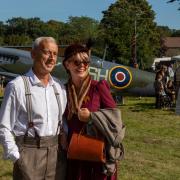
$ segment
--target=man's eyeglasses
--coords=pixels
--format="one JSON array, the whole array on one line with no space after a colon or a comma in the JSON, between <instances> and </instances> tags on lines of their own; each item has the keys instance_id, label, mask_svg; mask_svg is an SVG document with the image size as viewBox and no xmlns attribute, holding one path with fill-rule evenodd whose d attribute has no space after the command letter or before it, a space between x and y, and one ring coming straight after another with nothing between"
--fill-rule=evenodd
<instances>
[{"instance_id":1,"label":"man's eyeglasses","mask_svg":"<svg viewBox=\"0 0 180 180\"><path fill-rule=\"evenodd\" d=\"M53 55L53 56L57 57L58 55L58 53L54 51L54 52L47 49L40 49L41 52L46 55L49 56Z\"/></svg>"},{"instance_id":2,"label":"man's eyeglasses","mask_svg":"<svg viewBox=\"0 0 180 180\"><path fill-rule=\"evenodd\" d=\"M86 60L81 61L77 60L75 60L70 62L74 62L72 63L76 66L80 66L82 63L84 66L88 66L90 63L90 61Z\"/></svg>"}]
</instances>

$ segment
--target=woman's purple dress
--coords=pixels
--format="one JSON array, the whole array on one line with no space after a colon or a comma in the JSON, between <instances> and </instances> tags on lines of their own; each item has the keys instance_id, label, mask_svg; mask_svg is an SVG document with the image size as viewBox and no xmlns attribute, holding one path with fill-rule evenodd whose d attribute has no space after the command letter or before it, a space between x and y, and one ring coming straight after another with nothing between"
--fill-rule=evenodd
<instances>
[{"instance_id":1,"label":"woman's purple dress","mask_svg":"<svg viewBox=\"0 0 180 180\"><path fill-rule=\"evenodd\" d=\"M102 163L96 162L92 162L73 160L68 160L68 164L67 177L68 180L116 180L117 178L117 171L113 176L107 177L106 175L102 174ZM84 102L83 100L82 108L87 108L92 112L98 111L98 109L110 108L114 108L116 105L111 95L109 87L106 81L105 80L98 82L93 80L92 79L90 88L86 96ZM83 122L79 121L77 115L73 115L72 119L68 120L68 128L69 134L68 139L70 140L71 137L73 132L75 132L79 133L82 128L85 124Z\"/></svg>"}]
</instances>

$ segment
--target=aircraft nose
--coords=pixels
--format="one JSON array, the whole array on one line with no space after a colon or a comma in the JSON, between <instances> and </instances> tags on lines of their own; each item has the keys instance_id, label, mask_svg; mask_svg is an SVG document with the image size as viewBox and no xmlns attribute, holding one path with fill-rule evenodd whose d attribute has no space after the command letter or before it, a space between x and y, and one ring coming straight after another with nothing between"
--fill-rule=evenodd
<instances>
[{"instance_id":1,"label":"aircraft nose","mask_svg":"<svg viewBox=\"0 0 180 180\"><path fill-rule=\"evenodd\" d=\"M122 66L117 66L113 67L110 71L109 76L109 81L112 87L113 86L115 88L119 89L123 89L129 86L132 80L132 75L130 71L126 67Z\"/></svg>"}]
</instances>

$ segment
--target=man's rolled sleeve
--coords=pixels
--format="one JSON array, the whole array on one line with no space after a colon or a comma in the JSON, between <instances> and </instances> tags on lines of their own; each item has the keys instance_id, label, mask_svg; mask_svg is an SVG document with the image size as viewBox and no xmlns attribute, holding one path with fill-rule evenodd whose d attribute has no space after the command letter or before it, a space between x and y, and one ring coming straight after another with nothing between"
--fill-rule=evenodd
<instances>
[{"instance_id":1,"label":"man's rolled sleeve","mask_svg":"<svg viewBox=\"0 0 180 180\"><path fill-rule=\"evenodd\" d=\"M4 151L4 156L3 154L4 159L11 159L14 163L18 158L19 160L19 151L14 139L14 137L10 131L6 128L5 127L3 128L1 124L0 127L0 141L3 147Z\"/></svg>"},{"instance_id":2,"label":"man's rolled sleeve","mask_svg":"<svg viewBox=\"0 0 180 180\"><path fill-rule=\"evenodd\" d=\"M4 97L1 107L0 112L0 142L3 146L4 152L4 158L7 159L11 159L13 162L19 159L19 153L18 148L15 142L13 132L14 125L16 121L16 113L17 103L15 93L15 88L13 84L9 83L6 88L5 90Z\"/></svg>"}]
</instances>

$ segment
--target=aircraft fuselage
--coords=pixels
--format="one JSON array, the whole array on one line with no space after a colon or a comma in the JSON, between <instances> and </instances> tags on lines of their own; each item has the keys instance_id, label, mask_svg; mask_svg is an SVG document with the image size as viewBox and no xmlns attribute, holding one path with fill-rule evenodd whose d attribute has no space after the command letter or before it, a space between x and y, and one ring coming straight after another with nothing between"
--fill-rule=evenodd
<instances>
[{"instance_id":1,"label":"aircraft fuselage","mask_svg":"<svg viewBox=\"0 0 180 180\"><path fill-rule=\"evenodd\" d=\"M91 63L89 69L89 71L93 79L97 80L106 79L108 82L112 90L113 91L119 94L123 94L143 96L154 96L154 89L153 85L155 76L155 74L119 64L106 61L102 61L99 57L91 56ZM30 52L26 51L9 48L0 48L0 71L5 74L5 73L24 74L32 67L33 61L30 56ZM52 74L56 77L60 79L64 82L68 81L67 80L68 76L62 64L62 58L58 58L58 61L54 69Z\"/></svg>"}]
</instances>

